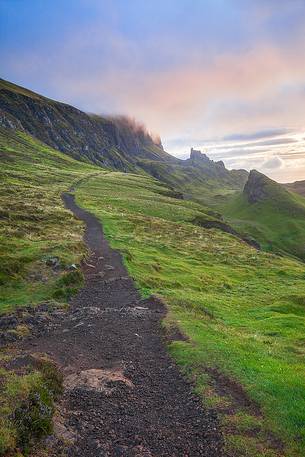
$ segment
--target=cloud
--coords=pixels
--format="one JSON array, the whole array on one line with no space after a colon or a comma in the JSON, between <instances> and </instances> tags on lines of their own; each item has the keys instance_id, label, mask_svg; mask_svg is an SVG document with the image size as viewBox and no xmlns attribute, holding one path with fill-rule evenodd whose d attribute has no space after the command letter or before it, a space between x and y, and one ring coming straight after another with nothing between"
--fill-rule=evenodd
<instances>
[{"instance_id":1,"label":"cloud","mask_svg":"<svg viewBox=\"0 0 305 457\"><path fill-rule=\"evenodd\" d=\"M275 128L271 129L266 129L251 133L241 133L228 135L223 137L223 141L240 141L259 140L259 139L271 137L284 135L293 132L293 130L292 129L284 128Z\"/></svg>"},{"instance_id":2,"label":"cloud","mask_svg":"<svg viewBox=\"0 0 305 457\"><path fill-rule=\"evenodd\" d=\"M43 65L41 65L41 56L34 51L28 51L18 58L8 57L16 71L21 75L36 73L40 68L40 78L51 79L53 89L56 87L61 99L76 104L87 111L129 114L148 124L149 128L160 132L163 137L171 137L174 133L182 135L189 128L193 133L207 132L208 136L214 136L216 132L229 131L225 136L227 140L246 140L248 135L235 136L234 132L242 127L242 130L272 123L286 125L300 123L300 114L305 112L305 95L295 97L282 88L288 83L294 87L304 83L305 72L304 45L299 44L292 50L260 42L255 47L233 52L226 49L208 59L204 58L201 49L194 46L188 56L185 49L181 48L181 62L175 61L174 65L162 65L153 58L151 64L147 63L149 55L161 54L170 60L175 44L170 42L160 43L157 36L154 43L147 43L144 47L110 30L89 28L90 30L78 30L66 35L60 49L54 49L49 53ZM270 131L262 129L249 135L248 139L265 138L269 135L288 133L289 128L276 127ZM284 107L288 98L293 98L294 110L279 109L278 105L281 98Z\"/></svg>"},{"instance_id":3,"label":"cloud","mask_svg":"<svg viewBox=\"0 0 305 457\"><path fill-rule=\"evenodd\" d=\"M280 168L282 167L283 163L281 159L279 157L275 156L263 163L262 168L265 169L270 170Z\"/></svg>"},{"instance_id":4,"label":"cloud","mask_svg":"<svg viewBox=\"0 0 305 457\"><path fill-rule=\"evenodd\" d=\"M255 141L247 143L242 143L242 142L235 144L228 145L225 143L220 142L217 145L213 144L212 149L226 149L230 148L231 151L238 150L241 148L245 149L251 148L252 151L254 147L255 148L266 146L278 146L297 143L300 141L295 138L274 138L274 139L263 141ZM207 149L209 146L209 142L198 142L194 144L206 144ZM217 140L214 140L214 143L217 141ZM237 136L240 137L240 135ZM234 136L236 135L231 135ZM266 150L268 149L263 149Z\"/></svg>"},{"instance_id":5,"label":"cloud","mask_svg":"<svg viewBox=\"0 0 305 457\"><path fill-rule=\"evenodd\" d=\"M281 139L275 139L259 142L258 144L262 146L272 146L288 144L297 143L298 141L297 139L293 138L283 138Z\"/></svg>"},{"instance_id":6,"label":"cloud","mask_svg":"<svg viewBox=\"0 0 305 457\"><path fill-rule=\"evenodd\" d=\"M208 155L214 158L223 159L228 157L236 159L236 158L243 157L252 157L252 155L262 154L260 155L265 158L265 153L269 151L268 149L258 148L254 148L250 149L246 148L230 148L230 149L219 151L218 150L216 154L214 154L212 149L211 152L208 152Z\"/></svg>"}]
</instances>

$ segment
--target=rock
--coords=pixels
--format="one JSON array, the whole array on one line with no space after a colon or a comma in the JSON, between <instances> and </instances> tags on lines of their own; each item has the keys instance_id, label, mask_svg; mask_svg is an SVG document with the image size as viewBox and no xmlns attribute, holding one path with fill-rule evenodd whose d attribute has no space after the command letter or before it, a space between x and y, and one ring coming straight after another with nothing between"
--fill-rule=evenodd
<instances>
[{"instance_id":1,"label":"rock","mask_svg":"<svg viewBox=\"0 0 305 457\"><path fill-rule=\"evenodd\" d=\"M48 257L45 261L46 265L52 267L54 269L58 269L60 266L60 259L57 257Z\"/></svg>"},{"instance_id":2,"label":"rock","mask_svg":"<svg viewBox=\"0 0 305 457\"><path fill-rule=\"evenodd\" d=\"M15 328L18 324L18 319L14 316L4 316L0 318L0 329L5 329L3 330Z\"/></svg>"},{"instance_id":3,"label":"rock","mask_svg":"<svg viewBox=\"0 0 305 457\"><path fill-rule=\"evenodd\" d=\"M51 306L50 305L50 304L46 302L47 303L42 303L38 305L34 311L37 312L37 311L42 312L46 312L50 311Z\"/></svg>"},{"instance_id":4,"label":"rock","mask_svg":"<svg viewBox=\"0 0 305 457\"><path fill-rule=\"evenodd\" d=\"M268 178L255 170L251 170L247 181L244 188L243 193L246 197L249 203L252 204L266 199L268 195L265 188L268 183Z\"/></svg>"},{"instance_id":5,"label":"rock","mask_svg":"<svg viewBox=\"0 0 305 457\"><path fill-rule=\"evenodd\" d=\"M204 162L209 163L210 161L210 159L203 153L199 150L195 150L194 148L191 148L190 159L191 161L196 162Z\"/></svg>"},{"instance_id":6,"label":"rock","mask_svg":"<svg viewBox=\"0 0 305 457\"><path fill-rule=\"evenodd\" d=\"M9 343L12 343L16 341L21 338L15 333L11 332L0 332L0 347L1 347Z\"/></svg>"}]
</instances>

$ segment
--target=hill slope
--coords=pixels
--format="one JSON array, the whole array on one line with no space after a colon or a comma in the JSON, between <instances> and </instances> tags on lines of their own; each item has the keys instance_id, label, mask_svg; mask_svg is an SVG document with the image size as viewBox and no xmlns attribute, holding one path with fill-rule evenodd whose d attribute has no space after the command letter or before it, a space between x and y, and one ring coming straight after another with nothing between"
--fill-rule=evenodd
<instances>
[{"instance_id":1,"label":"hill slope","mask_svg":"<svg viewBox=\"0 0 305 457\"><path fill-rule=\"evenodd\" d=\"M57 294L59 298L65 299L69 291L64 285L62 278L69 273L68 266L79 261L84 254L84 248L80 234L81 226L62 205L61 192L68 189L74 182L102 170L96 167L79 162L47 146L24 133L0 128L0 297L0 312L16 305L34 304L42 300L50 299ZM52 260L61 257L59 268L52 268Z\"/></svg>"},{"instance_id":2,"label":"hill slope","mask_svg":"<svg viewBox=\"0 0 305 457\"><path fill-rule=\"evenodd\" d=\"M242 193L225 206L223 208L224 213L234 227L243 232L249 233L256 239L261 242L263 248L271 251L286 252L305 260L305 200L300 196L290 192L282 186L259 172L252 170Z\"/></svg>"},{"instance_id":3,"label":"hill slope","mask_svg":"<svg viewBox=\"0 0 305 457\"><path fill-rule=\"evenodd\" d=\"M80 226L63 207L60 194L76 183L93 175L106 173L106 169L78 161L60 152L53 149L26 133L0 127L0 217L1 221L0 232L0 312L14 305L20 305L37 302L39 300L51 298L62 275L67 273L66 267L77 262L84 253L84 249L79 232ZM174 205L178 202L176 193L151 177L145 176L147 184L155 193L155 198L169 201L168 212L171 213ZM213 213L207 208L195 203L182 201L180 206L189 214L189 221L198 216L205 221L215 220ZM61 257L61 266L55 271L46 265L48 257L53 258Z\"/></svg>"},{"instance_id":4,"label":"hill slope","mask_svg":"<svg viewBox=\"0 0 305 457\"><path fill-rule=\"evenodd\" d=\"M0 80L0 125L9 128L21 130L34 136L45 143L79 160L124 171L134 171L147 173L188 194L195 192L199 199L205 199L205 195L211 193L213 188L217 194L219 189L232 191L241 190L247 178L247 171L233 172L226 169L222 162L214 162L196 151L192 151L190 160L181 160L174 157L164 151L160 139L153 138L144 127L125 117L108 118L101 116L87 114L71 106L48 99L4 80Z\"/></svg>"},{"instance_id":5,"label":"hill slope","mask_svg":"<svg viewBox=\"0 0 305 457\"><path fill-rule=\"evenodd\" d=\"M305 180L300 180L302 181L296 181L292 183L283 184L283 185L286 189L290 191L302 195L300 196L305 196Z\"/></svg>"},{"instance_id":6,"label":"hill slope","mask_svg":"<svg viewBox=\"0 0 305 457\"><path fill-rule=\"evenodd\" d=\"M112 172L100 177L94 177L80 185L76 191L76 201L103 221L104 230L112 245L123 253L127 267L145 296L152 293L162 297L170 309L165 325L170 336L172 353L197 385L197 391L206 403L217 409L222 421L228 454L253 457L265 455L271 457L304 455L305 438L300 426L304 417L304 379L302 371L304 366L304 352L302 348L304 317L304 266L301 262L256 251L232 236L215 229L209 230L191 224L201 206L194 203L159 195L150 178L134 175ZM276 441L265 430L269 428L280 435L291 448L295 447L295 453L271 448ZM177 325L187 337L176 341ZM293 439L298 434L299 441Z\"/></svg>"},{"instance_id":7,"label":"hill slope","mask_svg":"<svg viewBox=\"0 0 305 457\"><path fill-rule=\"evenodd\" d=\"M65 153L77 159L101 165L113 167L125 170L131 169L139 156L157 160L171 160L170 156L164 152L161 144L154 142L144 128L130 122L126 118L108 119L98 116L91 116L71 106L51 100L0 79L0 122L3 126L22 130L34 136L48 145Z\"/></svg>"}]
</instances>

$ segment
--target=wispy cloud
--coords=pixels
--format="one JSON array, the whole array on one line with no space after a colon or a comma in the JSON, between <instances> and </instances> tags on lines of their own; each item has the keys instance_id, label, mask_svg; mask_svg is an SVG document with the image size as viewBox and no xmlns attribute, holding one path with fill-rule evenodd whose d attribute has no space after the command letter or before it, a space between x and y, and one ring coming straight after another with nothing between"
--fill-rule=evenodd
<instances>
[{"instance_id":1,"label":"wispy cloud","mask_svg":"<svg viewBox=\"0 0 305 457\"><path fill-rule=\"evenodd\" d=\"M264 138L279 136L288 134L289 133L293 133L293 129L283 128L275 128L271 129L266 129L251 133L241 133L228 135L221 138L225 141L241 141L258 140Z\"/></svg>"}]
</instances>

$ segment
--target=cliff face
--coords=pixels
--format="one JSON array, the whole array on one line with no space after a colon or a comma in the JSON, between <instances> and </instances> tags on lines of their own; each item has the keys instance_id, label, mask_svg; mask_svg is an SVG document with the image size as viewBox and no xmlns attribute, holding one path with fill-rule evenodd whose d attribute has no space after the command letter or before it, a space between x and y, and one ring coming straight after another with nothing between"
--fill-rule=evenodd
<instances>
[{"instance_id":1,"label":"cliff face","mask_svg":"<svg viewBox=\"0 0 305 457\"><path fill-rule=\"evenodd\" d=\"M9 85L5 82L0 81L0 125L6 127L25 131L52 147L70 155L79 160L89 161L96 164L113 167L124 170L132 169L139 158L157 159L163 161L168 160L169 155L164 152L161 142L154 140L144 128L126 118L109 119L99 116L91 116L71 106L50 100L33 93L19 90L18 86Z\"/></svg>"}]
</instances>

